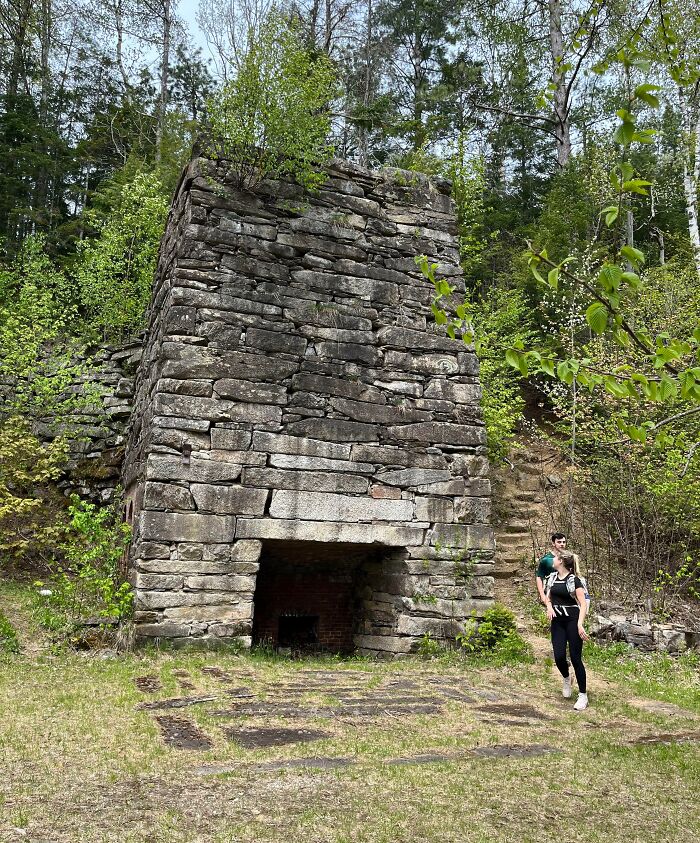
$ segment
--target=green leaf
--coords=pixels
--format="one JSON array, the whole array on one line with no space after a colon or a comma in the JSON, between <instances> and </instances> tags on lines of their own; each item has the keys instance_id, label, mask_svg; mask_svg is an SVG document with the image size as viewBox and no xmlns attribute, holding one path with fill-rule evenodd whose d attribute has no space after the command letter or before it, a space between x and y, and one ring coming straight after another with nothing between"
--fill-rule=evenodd
<instances>
[{"instance_id":1,"label":"green leaf","mask_svg":"<svg viewBox=\"0 0 700 843\"><path fill-rule=\"evenodd\" d=\"M620 166L620 171L624 182L632 178L634 172L634 168L631 163L627 162L623 162Z\"/></svg>"},{"instance_id":2,"label":"green leaf","mask_svg":"<svg viewBox=\"0 0 700 843\"><path fill-rule=\"evenodd\" d=\"M619 213L619 207L616 205L610 205L603 209L601 213L605 214L605 223L608 228L617 220Z\"/></svg>"},{"instance_id":3,"label":"green leaf","mask_svg":"<svg viewBox=\"0 0 700 843\"><path fill-rule=\"evenodd\" d=\"M596 334L602 334L607 327L608 319L608 310L601 302L594 302L586 309L585 316L586 320L592 331Z\"/></svg>"},{"instance_id":4,"label":"green leaf","mask_svg":"<svg viewBox=\"0 0 700 843\"><path fill-rule=\"evenodd\" d=\"M440 325L448 323L448 318L446 312L437 306L435 302L431 302L431 309L435 319L436 324Z\"/></svg>"},{"instance_id":5,"label":"green leaf","mask_svg":"<svg viewBox=\"0 0 700 843\"><path fill-rule=\"evenodd\" d=\"M598 280L602 288L609 293L617 290L622 279L622 271L618 266L611 264L605 264L599 273Z\"/></svg>"},{"instance_id":6,"label":"green leaf","mask_svg":"<svg viewBox=\"0 0 700 843\"><path fill-rule=\"evenodd\" d=\"M618 399L623 399L629 396L626 385L621 384L614 376L609 375L604 377L604 386L606 391L614 397Z\"/></svg>"},{"instance_id":7,"label":"green leaf","mask_svg":"<svg viewBox=\"0 0 700 843\"><path fill-rule=\"evenodd\" d=\"M572 385L574 378L574 372L570 363L570 361L560 361L557 367L557 377L567 385Z\"/></svg>"},{"instance_id":8,"label":"green leaf","mask_svg":"<svg viewBox=\"0 0 700 843\"><path fill-rule=\"evenodd\" d=\"M635 138L635 126L634 122L624 120L617 128L613 136L613 141L623 146L629 146Z\"/></svg>"},{"instance_id":9,"label":"green leaf","mask_svg":"<svg viewBox=\"0 0 700 843\"><path fill-rule=\"evenodd\" d=\"M512 367L516 369L520 369L520 354L516 350L512 349L507 349L505 354L506 362Z\"/></svg>"},{"instance_id":10,"label":"green leaf","mask_svg":"<svg viewBox=\"0 0 700 843\"><path fill-rule=\"evenodd\" d=\"M678 388L676 382L667 376L663 376L659 384L659 397L661 401L667 401L676 397Z\"/></svg>"},{"instance_id":11,"label":"green leaf","mask_svg":"<svg viewBox=\"0 0 700 843\"><path fill-rule=\"evenodd\" d=\"M644 189L652 184L652 182L642 179L631 179L622 183L622 187L623 191L644 195L648 195L648 191Z\"/></svg>"},{"instance_id":12,"label":"green leaf","mask_svg":"<svg viewBox=\"0 0 700 843\"><path fill-rule=\"evenodd\" d=\"M558 286L559 274L559 267L553 267L549 272L547 278L547 283L552 289L557 290Z\"/></svg>"},{"instance_id":13,"label":"green leaf","mask_svg":"<svg viewBox=\"0 0 700 843\"><path fill-rule=\"evenodd\" d=\"M659 99L653 92L663 90L660 86L652 84L646 83L636 87L634 91L634 96L654 108L659 108Z\"/></svg>"},{"instance_id":14,"label":"green leaf","mask_svg":"<svg viewBox=\"0 0 700 843\"><path fill-rule=\"evenodd\" d=\"M637 267L645 262L645 256L643 252L632 246L627 245L622 247L621 252L622 256L626 258L630 263Z\"/></svg>"},{"instance_id":15,"label":"green leaf","mask_svg":"<svg viewBox=\"0 0 700 843\"><path fill-rule=\"evenodd\" d=\"M627 271L622 273L622 281L623 279L634 292L639 289L641 282L640 277L634 272Z\"/></svg>"},{"instance_id":16,"label":"green leaf","mask_svg":"<svg viewBox=\"0 0 700 843\"><path fill-rule=\"evenodd\" d=\"M540 361L540 369L544 372L551 377L555 377L554 362L551 358L542 358Z\"/></svg>"},{"instance_id":17,"label":"green leaf","mask_svg":"<svg viewBox=\"0 0 700 843\"><path fill-rule=\"evenodd\" d=\"M535 265L533 264L530 268L532 274L538 282L542 283L543 285L547 283Z\"/></svg>"}]
</instances>

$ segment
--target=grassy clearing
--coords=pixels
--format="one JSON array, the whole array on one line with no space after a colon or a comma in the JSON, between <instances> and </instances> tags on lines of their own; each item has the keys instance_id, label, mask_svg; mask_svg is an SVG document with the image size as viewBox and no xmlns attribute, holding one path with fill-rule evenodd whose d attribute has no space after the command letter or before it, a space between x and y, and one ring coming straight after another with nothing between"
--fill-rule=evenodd
<instances>
[{"instance_id":1,"label":"grassy clearing","mask_svg":"<svg viewBox=\"0 0 700 843\"><path fill-rule=\"evenodd\" d=\"M0 751L4 773L0 780L0 839L77 843L242 843L293 839L337 843L544 841L583 838L594 843L643 843L697 839L700 835L700 742L636 745L641 736L700 731L697 661L642 658L588 649L592 707L579 715L559 695L558 680L547 663L495 668L447 659L388 663L325 659L295 662L257 656L147 652L109 659L66 651L29 653L23 650L0 661ZM245 687L259 703L279 701L285 688L294 705L328 706L353 687L380 698L398 681L395 697L410 701L411 695L435 692L446 683L470 695L472 701L447 700L439 714L357 716L351 712L303 719L234 715L223 719L214 712L241 703L225 691ZM329 733L323 740L248 750L225 737L225 727L273 726L315 728ZM183 717L197 724L213 741L212 750L198 752L165 747L155 720L156 713ZM527 757L478 757L474 748L537 744L555 748L557 753ZM211 703L163 712L136 710L138 703L190 695L215 695ZM319 756L350 759L352 764L340 769L270 768L268 763ZM480 710L493 694L504 705L534 705L540 718L510 718ZM424 764L388 763L427 753L443 754L447 759ZM153 694L137 690L134 679L146 676L156 678L162 687ZM684 708L639 708L639 699L670 702ZM211 666L229 673L233 684L226 684L202 669ZM202 765L222 765L226 772L202 776Z\"/></svg>"}]
</instances>

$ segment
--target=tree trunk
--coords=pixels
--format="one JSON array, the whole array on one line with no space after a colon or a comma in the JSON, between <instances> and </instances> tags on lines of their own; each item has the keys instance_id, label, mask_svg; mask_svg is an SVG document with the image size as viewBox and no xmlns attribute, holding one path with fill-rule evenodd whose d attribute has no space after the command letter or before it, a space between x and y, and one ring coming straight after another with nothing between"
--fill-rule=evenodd
<instances>
[{"instance_id":1,"label":"tree trunk","mask_svg":"<svg viewBox=\"0 0 700 843\"><path fill-rule=\"evenodd\" d=\"M365 36L364 54L365 70L364 68L363 102L363 122L360 128L358 138L358 152L359 162L361 166L367 166L369 157L368 146L368 140L367 113L369 106L372 81L372 53L371 48L372 42L373 20L373 9L372 0L367 0L366 37Z\"/></svg>"},{"instance_id":2,"label":"tree trunk","mask_svg":"<svg viewBox=\"0 0 700 843\"><path fill-rule=\"evenodd\" d=\"M689 236L697 273L700 278L700 229L698 217L698 189L700 181L700 109L697 103L687 96L686 91L679 87L679 99L683 131L682 150L683 180Z\"/></svg>"},{"instance_id":3,"label":"tree trunk","mask_svg":"<svg viewBox=\"0 0 700 843\"><path fill-rule=\"evenodd\" d=\"M548 0L549 22L549 37L550 53L552 61L552 76L555 126L554 131L557 149L557 161L561 168L566 167L571 155L571 148L570 129L568 112L569 100L565 71L563 70L564 62L564 39L562 29L561 13L562 9L561 0Z\"/></svg>"},{"instance_id":4,"label":"tree trunk","mask_svg":"<svg viewBox=\"0 0 700 843\"><path fill-rule=\"evenodd\" d=\"M156 165L161 164L164 127L169 96L168 91L170 43L172 22L172 0L162 0L162 53L161 64L160 95L156 128L156 140L155 161Z\"/></svg>"}]
</instances>

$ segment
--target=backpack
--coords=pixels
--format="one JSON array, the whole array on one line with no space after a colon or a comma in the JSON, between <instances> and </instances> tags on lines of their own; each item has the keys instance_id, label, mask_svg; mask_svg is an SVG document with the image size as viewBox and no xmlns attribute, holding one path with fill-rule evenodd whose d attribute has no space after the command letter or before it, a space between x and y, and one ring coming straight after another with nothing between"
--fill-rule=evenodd
<instances>
[{"instance_id":1,"label":"backpack","mask_svg":"<svg viewBox=\"0 0 700 843\"><path fill-rule=\"evenodd\" d=\"M558 580L558 575L556 571L547 576L544 586L545 594L549 592L552 586ZM575 574L569 574L565 580L568 592L571 596L575 598ZM586 602L587 611L590 607L591 600L586 580L583 576L579 576L584 592L584 598Z\"/></svg>"}]
</instances>

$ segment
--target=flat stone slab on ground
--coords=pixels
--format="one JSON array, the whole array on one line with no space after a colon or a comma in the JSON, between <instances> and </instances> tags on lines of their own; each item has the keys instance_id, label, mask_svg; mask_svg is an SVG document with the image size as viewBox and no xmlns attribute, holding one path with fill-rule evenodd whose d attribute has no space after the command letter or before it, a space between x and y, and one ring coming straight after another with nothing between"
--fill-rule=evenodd
<instances>
[{"instance_id":1,"label":"flat stone slab on ground","mask_svg":"<svg viewBox=\"0 0 700 843\"><path fill-rule=\"evenodd\" d=\"M180 708L209 702L217 700L215 696L194 696L192 697L172 698L146 703L141 703L136 706L136 710L160 710Z\"/></svg>"},{"instance_id":2,"label":"flat stone slab on ground","mask_svg":"<svg viewBox=\"0 0 700 843\"><path fill-rule=\"evenodd\" d=\"M631 742L632 745L651 745L681 743L696 742L700 742L700 730L693 732L676 733L660 734L652 734L639 737Z\"/></svg>"},{"instance_id":3,"label":"flat stone slab on ground","mask_svg":"<svg viewBox=\"0 0 700 843\"><path fill-rule=\"evenodd\" d=\"M165 715L155 717L159 726L164 742L169 746L180 749L197 750L204 750L211 749L213 744L209 737L192 722L184 718Z\"/></svg>"},{"instance_id":4,"label":"flat stone slab on ground","mask_svg":"<svg viewBox=\"0 0 700 843\"><path fill-rule=\"evenodd\" d=\"M477 711L489 714L507 716L517 718L530 718L538 720L542 719L546 716L531 705L521 704L488 704L478 706Z\"/></svg>"},{"instance_id":5,"label":"flat stone slab on ground","mask_svg":"<svg viewBox=\"0 0 700 843\"><path fill-rule=\"evenodd\" d=\"M232 728L225 730L227 737L246 748L261 748L288 744L314 741L330 737L329 733L316 730L306 729L278 728L270 727L268 728Z\"/></svg>"},{"instance_id":6,"label":"flat stone slab on ground","mask_svg":"<svg viewBox=\"0 0 700 843\"><path fill-rule=\"evenodd\" d=\"M509 757L520 758L524 758L557 753L561 751L556 748L544 745L534 744L532 745L495 745L491 746L477 747L471 750L471 754L481 757L494 758L504 758Z\"/></svg>"},{"instance_id":7,"label":"flat stone slab on ground","mask_svg":"<svg viewBox=\"0 0 700 843\"><path fill-rule=\"evenodd\" d=\"M134 680L136 686L138 690L144 693L156 693L163 689L159 677L152 675L146 675L148 676L136 677Z\"/></svg>"}]
</instances>

